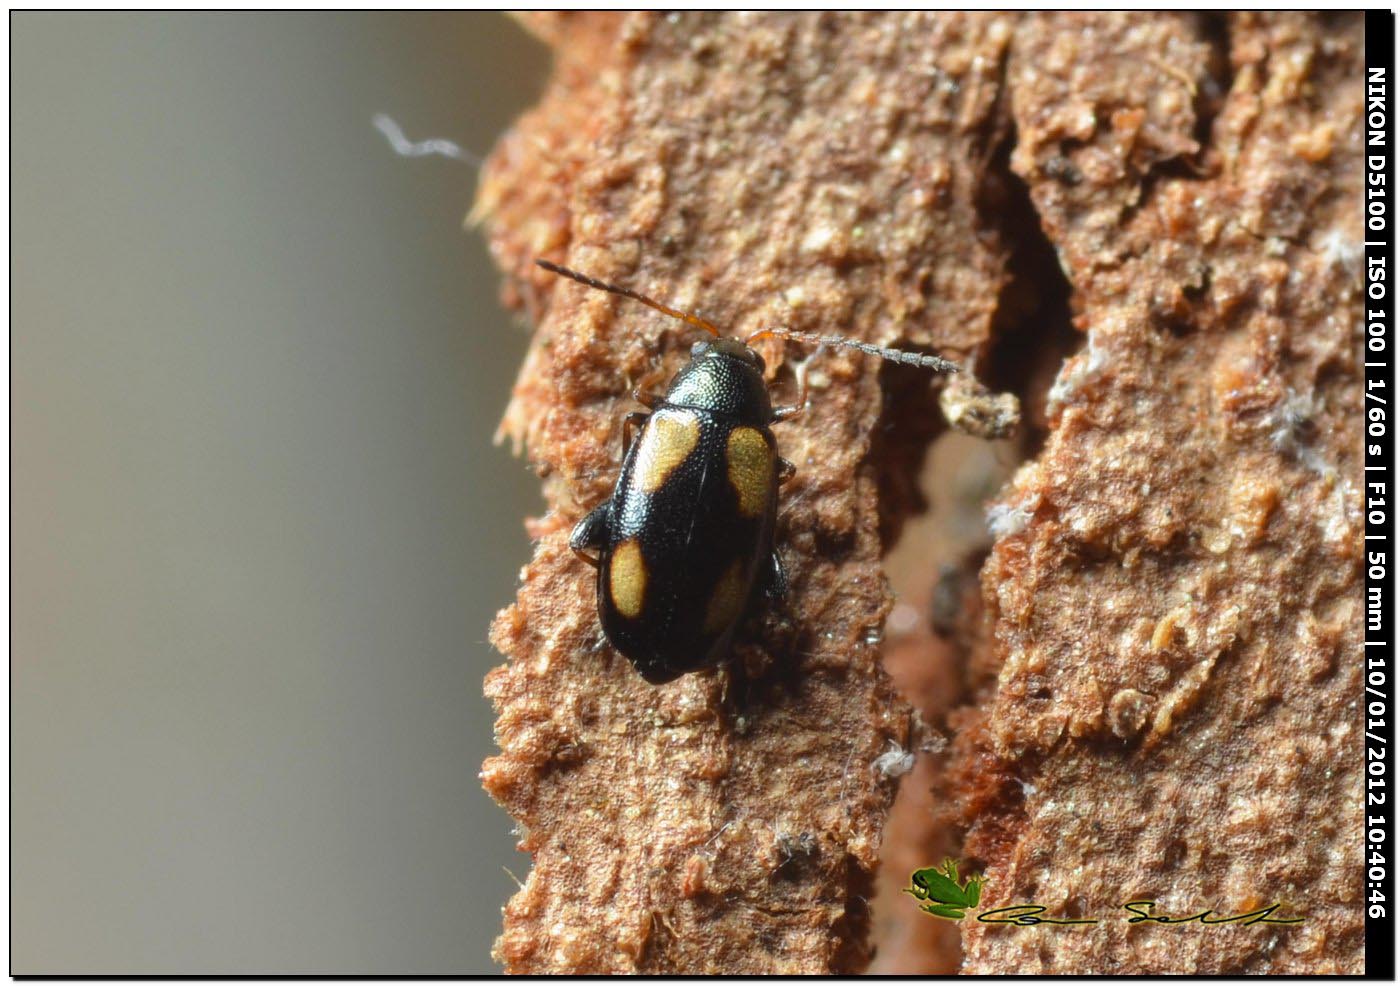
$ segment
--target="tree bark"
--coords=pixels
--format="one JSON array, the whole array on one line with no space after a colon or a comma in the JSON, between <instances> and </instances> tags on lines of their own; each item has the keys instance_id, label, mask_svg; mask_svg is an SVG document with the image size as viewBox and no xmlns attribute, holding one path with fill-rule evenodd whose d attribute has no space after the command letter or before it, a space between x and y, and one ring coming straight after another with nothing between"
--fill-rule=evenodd
<instances>
[{"instance_id":1,"label":"tree bark","mask_svg":"<svg viewBox=\"0 0 1400 986\"><path fill-rule=\"evenodd\" d=\"M516 602L496 619L492 639L509 660L487 677L501 752L483 766L484 786L515 818L535 868L508 905L496 955L510 972L850 973L870 962L870 905L886 816L909 750L923 757L914 779L939 793L900 825L889 859L944 846L988 877L983 907L1035 899L1056 914L1100 916L1093 927L997 928L965 920L960 941L896 893L881 927L892 969L937 971L957 964L972 972L1358 972L1361 968L1360 458L1350 427L1360 414L1361 22L1358 15L657 14L540 16L528 21L558 56L551 89L491 155L478 201L513 304L538 326L501 433L530 450L548 502ZM783 493L777 537L793 583L786 605L762 608L745 629L733 665L653 688L605 645L596 621L592 572L566 550L569 527L612 489L630 386L656 368L674 373L692 341L677 322L530 267L539 255L696 311L739 336L773 324L941 352L1025 407L1024 465L995 506L980 591L960 595L963 647L906 654L947 673L902 675L903 700L881 666L881 628L891 602L880 559L922 501L916 480L926 447L944 428L928 375L837 352L811 362L812 409L775 430L798 475ZM1148 897L1176 914L1282 905L1304 923L1205 930L1130 925L1113 910ZM798 350L770 339L763 350L776 392L790 393ZM942 408L962 420L968 393L948 391Z\"/></svg>"}]
</instances>

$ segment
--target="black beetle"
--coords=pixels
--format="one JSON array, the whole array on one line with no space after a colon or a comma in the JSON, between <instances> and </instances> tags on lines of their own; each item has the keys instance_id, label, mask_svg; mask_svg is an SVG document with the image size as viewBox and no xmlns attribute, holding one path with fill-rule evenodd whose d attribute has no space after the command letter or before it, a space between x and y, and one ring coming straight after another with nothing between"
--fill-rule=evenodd
<instances>
[{"instance_id":1,"label":"black beetle","mask_svg":"<svg viewBox=\"0 0 1400 986\"><path fill-rule=\"evenodd\" d=\"M758 587L774 599L786 592L786 578L773 542L778 486L793 474L793 466L779 456L770 425L800 412L806 404L805 384L796 404L774 408L763 379L764 361L748 344L767 335L853 349L903 363L952 372L959 368L941 357L884 348L838 336L821 336L784 329L764 329L741 341L721 336L719 329L697 316L670 308L647 297L543 260L537 265L594 288L629 297L708 332L715 338L694 343L690 360L674 377L663 397L638 389L632 395L651 411L630 413L624 421L622 467L612 496L586 515L571 532L570 547L597 570L598 613L605 635L649 683L660 684L721 661L727 654L737 627Z\"/></svg>"}]
</instances>

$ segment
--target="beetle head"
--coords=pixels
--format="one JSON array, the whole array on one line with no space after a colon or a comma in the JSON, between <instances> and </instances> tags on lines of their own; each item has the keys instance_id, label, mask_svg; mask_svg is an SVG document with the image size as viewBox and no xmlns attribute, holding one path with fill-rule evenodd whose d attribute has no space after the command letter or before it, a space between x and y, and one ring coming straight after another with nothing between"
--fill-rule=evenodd
<instances>
[{"instance_id":1,"label":"beetle head","mask_svg":"<svg viewBox=\"0 0 1400 986\"><path fill-rule=\"evenodd\" d=\"M690 352L692 360L720 357L728 357L738 359L762 373L765 369L765 362L758 353L737 339L726 337L720 337L712 339L702 339L693 344Z\"/></svg>"}]
</instances>

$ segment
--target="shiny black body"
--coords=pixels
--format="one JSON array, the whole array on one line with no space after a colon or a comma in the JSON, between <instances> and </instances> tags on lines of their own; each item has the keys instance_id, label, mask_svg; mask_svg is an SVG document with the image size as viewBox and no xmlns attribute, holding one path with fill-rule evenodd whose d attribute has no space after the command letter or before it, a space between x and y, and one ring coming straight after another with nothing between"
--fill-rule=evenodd
<instances>
[{"instance_id":1,"label":"shiny black body","mask_svg":"<svg viewBox=\"0 0 1400 986\"><path fill-rule=\"evenodd\" d=\"M573 531L569 545L598 568L598 612L606 636L648 682L659 684L725 659L739 623L760 589L776 596L785 591L785 580L773 544L778 484L792 468L778 457L770 426L790 409L773 410L763 379L761 358L741 342L723 338L695 344L690 362L675 376L664 397L636 395L653 413L630 415L624 435L641 423L641 432L626 444L621 471L612 496L587 515ZM750 452L767 445L767 470L734 475L736 430ZM616 596L614 561L621 545L630 557L617 563L627 590Z\"/></svg>"}]
</instances>

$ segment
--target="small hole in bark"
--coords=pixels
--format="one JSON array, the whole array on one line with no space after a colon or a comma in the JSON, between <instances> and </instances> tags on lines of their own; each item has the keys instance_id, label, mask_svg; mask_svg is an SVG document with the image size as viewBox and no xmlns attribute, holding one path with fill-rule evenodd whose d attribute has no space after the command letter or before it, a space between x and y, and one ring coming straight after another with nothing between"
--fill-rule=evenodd
<instances>
[{"instance_id":1,"label":"small hole in bark","mask_svg":"<svg viewBox=\"0 0 1400 986\"><path fill-rule=\"evenodd\" d=\"M1081 919L1091 915L1090 905L1083 896L1075 895L1066 901L1062 910L1062 916L1071 919Z\"/></svg>"},{"instance_id":2,"label":"small hole in bark","mask_svg":"<svg viewBox=\"0 0 1400 986\"><path fill-rule=\"evenodd\" d=\"M1168 871L1173 871L1179 868L1186 855L1186 845L1181 839L1174 839L1168 846L1163 857L1163 870Z\"/></svg>"}]
</instances>

